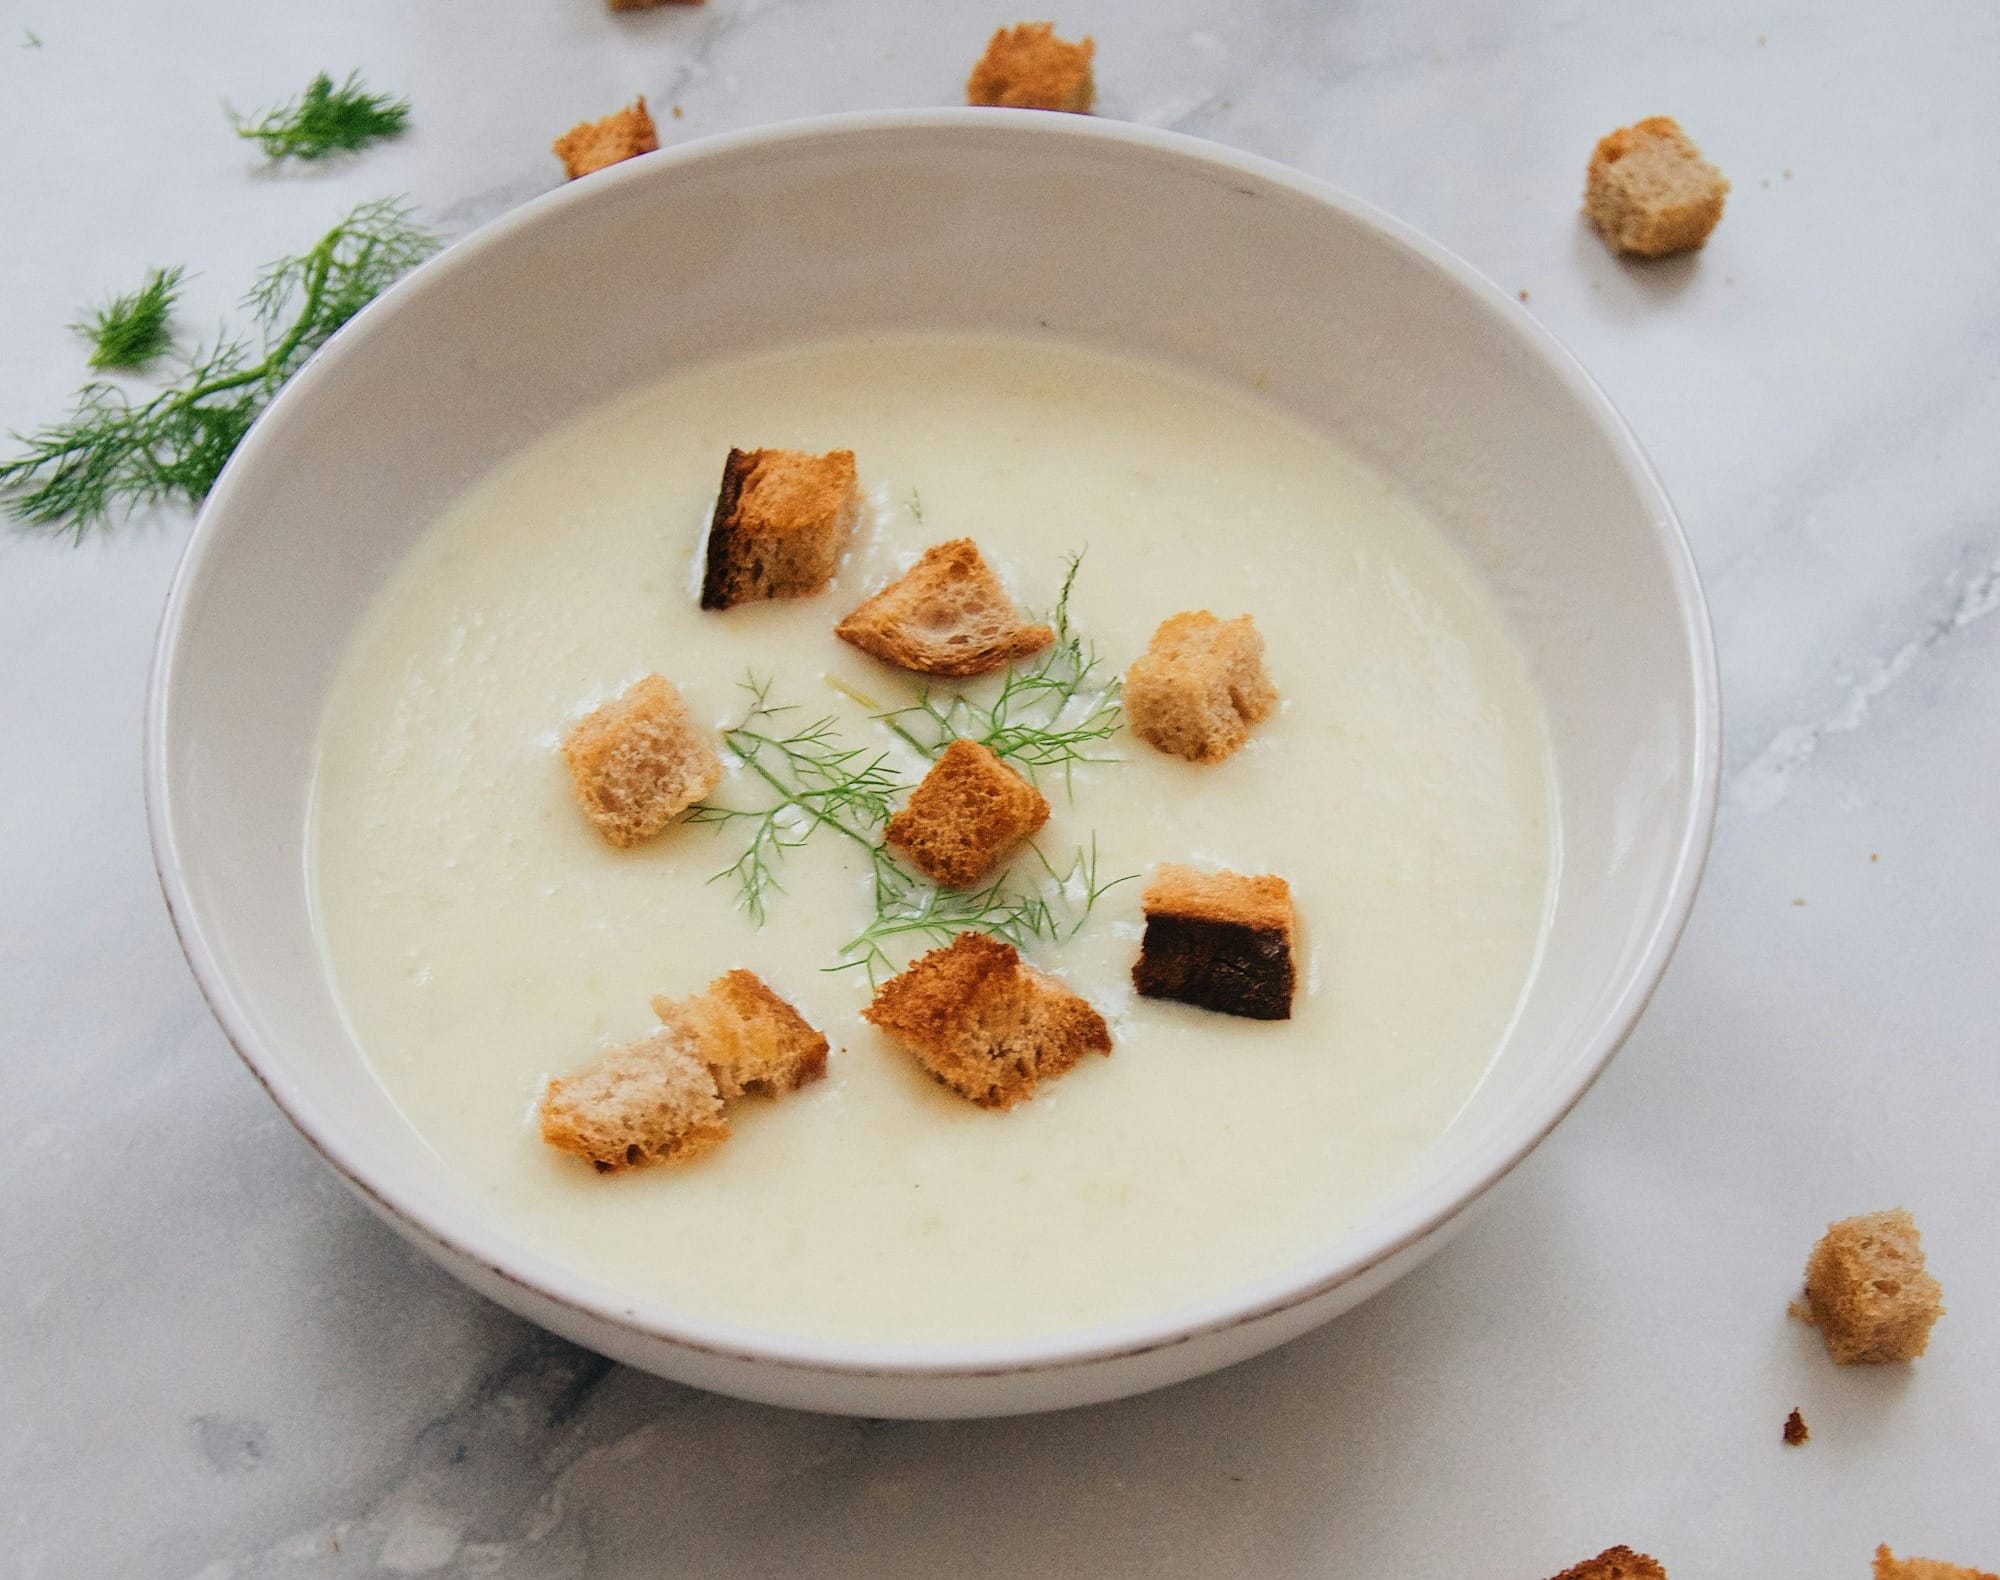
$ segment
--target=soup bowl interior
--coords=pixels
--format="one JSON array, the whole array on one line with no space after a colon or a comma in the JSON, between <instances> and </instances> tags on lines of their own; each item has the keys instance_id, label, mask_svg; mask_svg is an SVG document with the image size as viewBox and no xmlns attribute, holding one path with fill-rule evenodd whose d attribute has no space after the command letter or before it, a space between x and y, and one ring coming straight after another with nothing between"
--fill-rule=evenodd
<instances>
[{"instance_id":1,"label":"soup bowl interior","mask_svg":"<svg viewBox=\"0 0 2000 1580\"><path fill-rule=\"evenodd\" d=\"M1283 169L1183 139L1071 117L969 111L844 118L720 139L633 162L546 197L453 248L362 314L282 395L239 453L200 519L163 621L148 728L147 781L161 879L192 965L235 1047L302 1132L380 1213L480 1289L586 1344L682 1380L776 1402L881 1414L987 1413L1081 1403L1192 1375L1267 1347L1355 1302L1414 1262L1569 1110L1630 1028L1666 963L1692 897L1713 817L1717 692L1705 616L1687 552L1657 481L1601 393L1518 306L1441 251L1383 217ZM315 940L305 847L317 725L344 645L404 552L462 489L557 423L634 384L714 358L869 332L1005 333L1140 355L1257 392L1365 457L1423 504L1483 574L1524 651L1546 708L1559 793L1561 867L1536 976L1491 1070L1422 1173L1362 1225L1283 1273L1199 1306L1032 1345L899 1350L721 1329L594 1284L521 1245L447 1172L392 1106L344 1024Z\"/></svg>"}]
</instances>

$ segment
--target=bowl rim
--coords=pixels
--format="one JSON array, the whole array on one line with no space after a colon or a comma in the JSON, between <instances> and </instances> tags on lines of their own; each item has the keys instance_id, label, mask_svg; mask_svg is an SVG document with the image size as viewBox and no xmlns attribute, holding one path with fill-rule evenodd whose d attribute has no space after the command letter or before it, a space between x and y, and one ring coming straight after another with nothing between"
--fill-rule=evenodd
<instances>
[{"instance_id":1,"label":"bowl rim","mask_svg":"<svg viewBox=\"0 0 2000 1580\"><path fill-rule=\"evenodd\" d=\"M188 886L167 760L177 662L192 600L214 556L215 528L276 425L261 420L239 447L199 513L170 585L154 645L144 721L144 790L155 869L182 952L226 1039L282 1113L347 1185L422 1247L477 1266L539 1301L649 1341L726 1361L848 1378L969 1379L1083 1368L1154 1352L1272 1318L1333 1292L1417 1246L1465 1212L1535 1149L1586 1093L1646 1010L1686 926L1714 833L1720 773L1720 695L1713 631L1692 553L1661 481L1633 431L1575 356L1508 293L1454 253L1373 205L1283 163L1182 134L1115 121L1026 110L947 108L841 113L773 123L678 144L545 192L455 241L371 303L280 391L270 410L290 412L367 346L369 335L415 294L442 288L473 260L620 188L723 156L877 137L985 130L998 138L1036 138L1155 155L1332 208L1439 272L1508 328L1521 348L1555 374L1607 443L1641 500L1664 561L1691 668L1694 702L1690 781L1671 869L1643 945L1622 963L1613 994L1519 1133L1424 1184L1329 1245L1247 1283L1143 1318L1028 1339L922 1345L811 1338L708 1321L619 1294L615 1287L568 1268L438 1190L384 1187L259 1037Z\"/></svg>"}]
</instances>

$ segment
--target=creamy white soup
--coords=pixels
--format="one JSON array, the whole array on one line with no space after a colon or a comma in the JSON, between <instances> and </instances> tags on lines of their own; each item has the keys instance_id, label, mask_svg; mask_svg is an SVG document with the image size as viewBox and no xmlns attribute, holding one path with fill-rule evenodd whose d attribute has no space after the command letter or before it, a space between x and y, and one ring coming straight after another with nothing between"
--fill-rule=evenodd
<instances>
[{"instance_id":1,"label":"creamy white soup","mask_svg":"<svg viewBox=\"0 0 2000 1580\"><path fill-rule=\"evenodd\" d=\"M1172 1310L1298 1262L1358 1222L1415 1173L1482 1080L1532 972L1554 870L1552 784L1540 710L1522 659L1473 571L1415 505L1341 448L1252 397L1136 362L1021 342L922 338L833 344L682 372L580 416L504 464L451 506L391 579L342 664L322 729L311 846L324 955L356 1038L406 1119L485 1210L542 1253L676 1314L793 1336L920 1345L1052 1335ZM1041 782L1054 813L1036 842L1058 868L1095 839L1099 880L1137 875L1100 896L1072 937L1024 951L1106 1015L1116 1044L1008 1112L985 1111L946 1091L858 1014L871 992L865 971L829 971L871 914L864 851L826 836L788 853L761 927L722 872L743 852L740 829L681 824L630 851L604 843L575 802L558 743L575 718L649 671L674 681L699 719L719 727L741 718L752 674L802 723L830 715L852 745L885 750L910 784L925 765L869 715L913 699L920 683L836 641L834 622L936 541L970 536L1029 611L1050 609L1070 555L1084 553L1069 612L1112 674L1127 668L1163 617L1188 608L1255 617L1282 703L1231 759L1209 767L1169 758L1121 729L1100 762ZM735 966L757 972L832 1040L828 1077L790 1096L735 1104L731 1140L695 1162L603 1175L540 1141L534 1112L546 1080L655 1029L650 996L691 994ZM1299 989L1290 1021L1257 1023L1134 995L1143 881L1162 861L1286 877L1299 914ZM706 517L730 446L855 450L866 503L835 583L821 596L701 613L695 596ZM710 799L754 807L758 787L736 766Z\"/></svg>"}]
</instances>

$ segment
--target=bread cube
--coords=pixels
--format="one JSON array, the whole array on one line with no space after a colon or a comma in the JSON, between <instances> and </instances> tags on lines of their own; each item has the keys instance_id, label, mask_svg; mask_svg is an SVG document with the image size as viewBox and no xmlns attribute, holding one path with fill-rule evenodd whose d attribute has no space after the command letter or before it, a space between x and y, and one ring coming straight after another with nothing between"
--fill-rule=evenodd
<instances>
[{"instance_id":1,"label":"bread cube","mask_svg":"<svg viewBox=\"0 0 2000 1580\"><path fill-rule=\"evenodd\" d=\"M613 1050L584 1070L551 1082L540 1104L540 1132L545 1143L589 1160L602 1173L659 1162L686 1162L727 1140L729 1127L715 1079L675 1032L664 1030L641 1042Z\"/></svg>"},{"instance_id":2,"label":"bread cube","mask_svg":"<svg viewBox=\"0 0 2000 1580\"><path fill-rule=\"evenodd\" d=\"M709 532L700 607L719 611L747 601L811 596L823 590L835 573L858 512L856 457L850 449L817 455L791 450L732 450L728 453Z\"/></svg>"},{"instance_id":3,"label":"bread cube","mask_svg":"<svg viewBox=\"0 0 2000 1580\"><path fill-rule=\"evenodd\" d=\"M1196 763L1213 763L1225 759L1244 743L1250 726L1267 718L1277 702L1277 692L1264 667L1264 643L1250 615L1224 622L1206 610L1175 614L1158 627L1147 649L1126 674L1124 704L1133 732L1160 750Z\"/></svg>"},{"instance_id":4,"label":"bread cube","mask_svg":"<svg viewBox=\"0 0 2000 1580\"><path fill-rule=\"evenodd\" d=\"M1164 863L1142 897L1145 926L1141 955L1133 970L1134 987L1144 996L1172 1000L1243 1018L1282 1020L1290 1017L1296 982L1294 947L1295 914L1286 880L1275 876L1245 876L1229 872L1208 873Z\"/></svg>"},{"instance_id":5,"label":"bread cube","mask_svg":"<svg viewBox=\"0 0 2000 1580\"><path fill-rule=\"evenodd\" d=\"M884 841L935 882L949 888L969 888L988 876L1014 847L1046 822L1051 811L1044 797L986 746L962 739L952 741L899 811L888 820Z\"/></svg>"},{"instance_id":6,"label":"bread cube","mask_svg":"<svg viewBox=\"0 0 2000 1580\"><path fill-rule=\"evenodd\" d=\"M1873 1580L2000 1580L2000 1576L1990 1572L1924 1558L1897 1559L1885 1543L1877 1548L1873 1564Z\"/></svg>"},{"instance_id":7,"label":"bread cube","mask_svg":"<svg viewBox=\"0 0 2000 1580\"><path fill-rule=\"evenodd\" d=\"M707 733L694 723L676 689L661 676L648 674L618 698L594 710L572 728L562 747L578 800L606 841L627 848L655 835L714 788L722 773L719 757Z\"/></svg>"},{"instance_id":8,"label":"bread cube","mask_svg":"<svg viewBox=\"0 0 2000 1580\"><path fill-rule=\"evenodd\" d=\"M1614 251L1645 257L1662 256L1700 248L1719 222L1730 184L1669 117L1651 117L1606 135L1597 144L1588 167L1584 212Z\"/></svg>"},{"instance_id":9,"label":"bread cube","mask_svg":"<svg viewBox=\"0 0 2000 1580\"><path fill-rule=\"evenodd\" d=\"M1805 1277L1808 1315L1820 1331L1831 1358L1838 1364L1875 1364L1912 1360L1925 1352L1931 1327L1943 1313L1940 1284L1927 1272L1918 1230L1907 1211L1897 1209L1849 1218L1832 1224L1810 1254Z\"/></svg>"},{"instance_id":10,"label":"bread cube","mask_svg":"<svg viewBox=\"0 0 2000 1580\"><path fill-rule=\"evenodd\" d=\"M746 1094L783 1095L825 1074L829 1042L753 973L738 968L713 981L704 992L678 1001L662 996L651 1000L655 1013L709 1071L723 1100L730 1101Z\"/></svg>"},{"instance_id":11,"label":"bread cube","mask_svg":"<svg viewBox=\"0 0 2000 1580\"><path fill-rule=\"evenodd\" d=\"M581 122L554 142L551 150L563 161L567 179L574 180L616 163L659 148L657 129L641 95L633 104L594 122Z\"/></svg>"},{"instance_id":12,"label":"bread cube","mask_svg":"<svg viewBox=\"0 0 2000 1580\"><path fill-rule=\"evenodd\" d=\"M1553 1580L1667 1580L1667 1571L1653 1558L1621 1545L1606 1550L1598 1555L1562 1572Z\"/></svg>"},{"instance_id":13,"label":"bread cube","mask_svg":"<svg viewBox=\"0 0 2000 1580\"><path fill-rule=\"evenodd\" d=\"M1066 1073L1089 1051L1108 1055L1113 1044L1103 1016L1055 979L1026 965L1012 946L981 932L959 933L950 946L926 954L882 986L862 1015L908 1049L935 1080L982 1108L1005 1109L1034 1096L1040 1084Z\"/></svg>"},{"instance_id":14,"label":"bread cube","mask_svg":"<svg viewBox=\"0 0 2000 1580\"><path fill-rule=\"evenodd\" d=\"M989 673L1050 646L1055 638L1051 626L1023 622L1001 583L969 538L931 546L908 572L856 608L835 629L840 638L883 661L920 674L960 678Z\"/></svg>"},{"instance_id":15,"label":"bread cube","mask_svg":"<svg viewBox=\"0 0 2000 1580\"><path fill-rule=\"evenodd\" d=\"M1000 28L993 36L967 82L967 101L973 106L996 106L1087 113L1095 101L1095 88L1092 67L1094 40L1088 37L1075 44L1054 37L1052 23L1038 22Z\"/></svg>"}]
</instances>

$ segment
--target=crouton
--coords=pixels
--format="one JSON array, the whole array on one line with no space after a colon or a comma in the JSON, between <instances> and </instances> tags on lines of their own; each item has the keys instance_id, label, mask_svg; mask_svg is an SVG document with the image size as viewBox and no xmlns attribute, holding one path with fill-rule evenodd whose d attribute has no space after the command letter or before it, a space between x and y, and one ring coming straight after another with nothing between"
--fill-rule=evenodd
<instances>
[{"instance_id":1,"label":"crouton","mask_svg":"<svg viewBox=\"0 0 2000 1580\"><path fill-rule=\"evenodd\" d=\"M1810 1432L1800 1410L1795 1407L1789 1413L1782 1427L1782 1440L1786 1446L1802 1446L1810 1441Z\"/></svg>"},{"instance_id":2,"label":"crouton","mask_svg":"<svg viewBox=\"0 0 2000 1580\"><path fill-rule=\"evenodd\" d=\"M675 1031L664 1030L640 1042L614 1050L583 1070L551 1082L540 1106L540 1132L545 1143L589 1160L601 1173L649 1163L687 1161L724 1142L730 1131L715 1078Z\"/></svg>"},{"instance_id":3,"label":"crouton","mask_svg":"<svg viewBox=\"0 0 2000 1580\"><path fill-rule=\"evenodd\" d=\"M811 596L821 591L833 576L859 510L855 456L851 450L836 450L817 456L800 451L731 449L727 457L709 532L700 607L720 611L746 601Z\"/></svg>"},{"instance_id":4,"label":"crouton","mask_svg":"<svg viewBox=\"0 0 2000 1580\"><path fill-rule=\"evenodd\" d=\"M954 739L885 828L884 839L934 882L952 888L968 888L987 876L1011 848L1046 823L1050 810L1044 797L983 744Z\"/></svg>"},{"instance_id":5,"label":"crouton","mask_svg":"<svg viewBox=\"0 0 2000 1580\"><path fill-rule=\"evenodd\" d=\"M575 724L562 745L578 800L607 841L627 848L655 835L714 787L723 769L709 736L694 723L676 689L659 675L649 675Z\"/></svg>"},{"instance_id":6,"label":"crouton","mask_svg":"<svg viewBox=\"0 0 2000 1580\"><path fill-rule=\"evenodd\" d=\"M646 107L643 95L634 104L594 122L581 122L554 142L551 150L564 162L567 179L573 180L629 158L659 149L656 126Z\"/></svg>"},{"instance_id":7,"label":"crouton","mask_svg":"<svg viewBox=\"0 0 2000 1580\"><path fill-rule=\"evenodd\" d=\"M1854 1217L1832 1224L1811 1252L1805 1273L1806 1319L1818 1327L1831 1357L1839 1364L1900 1362L1923 1355L1931 1328L1943 1311L1940 1284L1926 1271L1918 1230L1908 1212L1897 1209Z\"/></svg>"},{"instance_id":8,"label":"crouton","mask_svg":"<svg viewBox=\"0 0 2000 1580\"><path fill-rule=\"evenodd\" d=\"M1924 1558L1897 1559L1885 1543L1876 1549L1873 1564L1873 1580L2000 1580L2000 1576L1985 1571Z\"/></svg>"},{"instance_id":9,"label":"crouton","mask_svg":"<svg viewBox=\"0 0 2000 1580\"><path fill-rule=\"evenodd\" d=\"M609 9L613 11L630 11L656 9L669 4L700 5L705 0L608 0Z\"/></svg>"},{"instance_id":10,"label":"crouton","mask_svg":"<svg viewBox=\"0 0 2000 1580\"><path fill-rule=\"evenodd\" d=\"M1720 220L1730 184L1669 117L1651 117L1610 133L1598 142L1589 163L1583 211L1614 251L1653 258L1700 248Z\"/></svg>"},{"instance_id":11,"label":"crouton","mask_svg":"<svg viewBox=\"0 0 2000 1580\"><path fill-rule=\"evenodd\" d=\"M829 1042L753 973L738 968L713 981L703 993L679 1000L656 996L651 1002L655 1013L709 1071L725 1102L749 1093L777 1096L791 1091L825 1074Z\"/></svg>"},{"instance_id":12,"label":"crouton","mask_svg":"<svg viewBox=\"0 0 2000 1580\"><path fill-rule=\"evenodd\" d=\"M983 1108L1004 1109L1034 1096L1040 1084L1068 1072L1088 1051L1107 1055L1113 1046L1107 1024L1095 1009L1056 980L1024 964L1013 946L981 932L959 933L950 946L927 953L881 987L862 1015L912 1052L924 1069L943 1085Z\"/></svg>"},{"instance_id":13,"label":"crouton","mask_svg":"<svg viewBox=\"0 0 2000 1580\"><path fill-rule=\"evenodd\" d=\"M836 636L883 661L920 674L963 678L988 673L1050 646L1055 638L1051 626L1023 623L999 580L970 539L956 539L929 548L907 573L861 604L836 626Z\"/></svg>"},{"instance_id":14,"label":"crouton","mask_svg":"<svg viewBox=\"0 0 2000 1580\"><path fill-rule=\"evenodd\" d=\"M1595 1557L1574 1566L1555 1576L1552 1580L1667 1580L1667 1572L1655 1559L1621 1545L1606 1550Z\"/></svg>"},{"instance_id":15,"label":"crouton","mask_svg":"<svg viewBox=\"0 0 2000 1580\"><path fill-rule=\"evenodd\" d=\"M968 104L1087 113L1095 101L1095 88L1092 70L1094 39L1087 37L1077 44L1055 38L1052 23L1025 23L997 30L967 81Z\"/></svg>"},{"instance_id":16,"label":"crouton","mask_svg":"<svg viewBox=\"0 0 2000 1580\"><path fill-rule=\"evenodd\" d=\"M1145 927L1141 953L1132 973L1136 989L1143 996L1175 1000L1218 1012L1254 1019L1289 1019L1296 980L1293 940L1295 916L1287 881L1272 875L1248 877L1230 872L1204 874L1186 867L1164 863L1142 897Z\"/></svg>"},{"instance_id":17,"label":"crouton","mask_svg":"<svg viewBox=\"0 0 2000 1580\"><path fill-rule=\"evenodd\" d=\"M1125 678L1124 705L1134 733L1160 750L1197 763L1217 763L1232 754L1246 740L1249 726L1267 718L1278 698L1263 663L1264 643L1249 615L1225 622L1205 610L1177 614L1164 621Z\"/></svg>"}]
</instances>

